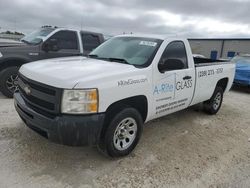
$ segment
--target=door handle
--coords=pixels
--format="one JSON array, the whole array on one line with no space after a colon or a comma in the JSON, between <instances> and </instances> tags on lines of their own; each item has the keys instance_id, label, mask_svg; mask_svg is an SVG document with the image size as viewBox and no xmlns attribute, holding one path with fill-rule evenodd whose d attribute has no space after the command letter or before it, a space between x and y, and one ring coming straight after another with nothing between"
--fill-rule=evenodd
<instances>
[{"instance_id":1,"label":"door handle","mask_svg":"<svg viewBox=\"0 0 250 188\"><path fill-rule=\"evenodd\" d=\"M192 78L191 76L187 76L183 77L183 80L188 80Z\"/></svg>"}]
</instances>

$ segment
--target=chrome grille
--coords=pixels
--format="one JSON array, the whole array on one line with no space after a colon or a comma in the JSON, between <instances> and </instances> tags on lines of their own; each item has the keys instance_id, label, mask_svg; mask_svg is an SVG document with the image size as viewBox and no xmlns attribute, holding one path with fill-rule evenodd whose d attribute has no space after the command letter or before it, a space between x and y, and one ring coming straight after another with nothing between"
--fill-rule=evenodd
<instances>
[{"instance_id":1,"label":"chrome grille","mask_svg":"<svg viewBox=\"0 0 250 188\"><path fill-rule=\"evenodd\" d=\"M51 118L55 117L53 116L60 113L60 104L62 92L62 89L57 88L40 83L29 79L20 74L19 73L18 84L20 93L24 100L30 108L37 112L42 114L50 118Z\"/></svg>"}]
</instances>

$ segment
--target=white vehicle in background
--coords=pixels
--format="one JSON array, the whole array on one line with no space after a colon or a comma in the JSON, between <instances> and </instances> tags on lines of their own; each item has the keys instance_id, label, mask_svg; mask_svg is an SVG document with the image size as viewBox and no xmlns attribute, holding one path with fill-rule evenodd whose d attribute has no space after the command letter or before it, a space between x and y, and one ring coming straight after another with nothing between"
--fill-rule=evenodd
<instances>
[{"instance_id":1,"label":"white vehicle in background","mask_svg":"<svg viewBox=\"0 0 250 188\"><path fill-rule=\"evenodd\" d=\"M112 157L118 157L127 155L136 147L142 133L143 124L149 121L184 109L199 103L203 103L205 111L210 114L216 114L220 109L224 93L231 89L235 71L235 65L229 62L219 62L203 59L194 59L189 44L186 39L145 36L121 35L110 39L91 52L89 57L74 57L44 60L24 65L20 68L18 85L21 92L14 94L16 110L25 123L31 128L42 135L55 142L68 145L98 145L100 149Z\"/></svg>"}]
</instances>

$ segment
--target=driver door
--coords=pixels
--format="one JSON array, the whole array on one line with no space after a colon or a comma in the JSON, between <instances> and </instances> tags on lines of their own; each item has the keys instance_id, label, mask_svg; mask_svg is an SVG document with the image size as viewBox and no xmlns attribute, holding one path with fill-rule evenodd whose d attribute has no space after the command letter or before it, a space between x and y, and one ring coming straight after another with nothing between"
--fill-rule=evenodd
<instances>
[{"instance_id":1,"label":"driver door","mask_svg":"<svg viewBox=\"0 0 250 188\"><path fill-rule=\"evenodd\" d=\"M47 43L48 44L53 43L54 47L53 48L52 46L53 50L45 51L43 50L41 51L42 59L56 58L59 57L76 56L80 54L79 41L78 42L77 32L73 31L61 30L63 31L59 31L53 35L46 41L45 41L43 45Z\"/></svg>"},{"instance_id":2,"label":"driver door","mask_svg":"<svg viewBox=\"0 0 250 188\"><path fill-rule=\"evenodd\" d=\"M191 102L193 94L195 83L194 84L195 76L195 72L193 67L189 67L188 57L187 56L185 44L183 41L171 41L166 47L160 59L158 66L154 71L154 87L153 89L154 107L156 117L160 117L183 109L188 107ZM169 65L165 64L164 67L167 69L163 70L159 70L159 63L168 63ZM179 61L179 66L174 65Z\"/></svg>"}]
</instances>

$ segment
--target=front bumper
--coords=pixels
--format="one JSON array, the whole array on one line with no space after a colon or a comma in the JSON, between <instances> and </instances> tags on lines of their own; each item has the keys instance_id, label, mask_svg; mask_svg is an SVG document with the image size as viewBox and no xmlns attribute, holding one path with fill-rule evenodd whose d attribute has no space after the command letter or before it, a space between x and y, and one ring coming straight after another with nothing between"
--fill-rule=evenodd
<instances>
[{"instance_id":1,"label":"front bumper","mask_svg":"<svg viewBox=\"0 0 250 188\"><path fill-rule=\"evenodd\" d=\"M14 102L16 110L27 126L29 127L43 136L56 143L73 146L94 145L98 143L103 125L105 116L105 114L84 115L80 116L68 115L59 115L54 118L49 118L36 112L27 105L19 93L14 93Z\"/></svg>"}]
</instances>

